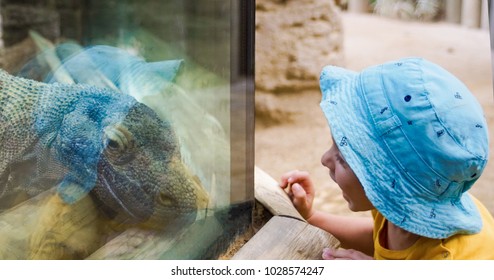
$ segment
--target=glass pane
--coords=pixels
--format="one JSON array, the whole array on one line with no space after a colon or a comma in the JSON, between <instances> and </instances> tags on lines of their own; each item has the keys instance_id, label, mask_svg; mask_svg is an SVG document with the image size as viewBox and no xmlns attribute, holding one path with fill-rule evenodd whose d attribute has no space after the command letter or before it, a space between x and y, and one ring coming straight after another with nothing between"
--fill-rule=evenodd
<instances>
[{"instance_id":1,"label":"glass pane","mask_svg":"<svg viewBox=\"0 0 494 280\"><path fill-rule=\"evenodd\" d=\"M89 259L191 259L216 258L236 235L248 227L253 199L252 159L253 111L253 27L254 1L198 0L104 0L1 0L2 50L0 80L0 144L0 258L15 259L48 258Z\"/></svg>"}]
</instances>

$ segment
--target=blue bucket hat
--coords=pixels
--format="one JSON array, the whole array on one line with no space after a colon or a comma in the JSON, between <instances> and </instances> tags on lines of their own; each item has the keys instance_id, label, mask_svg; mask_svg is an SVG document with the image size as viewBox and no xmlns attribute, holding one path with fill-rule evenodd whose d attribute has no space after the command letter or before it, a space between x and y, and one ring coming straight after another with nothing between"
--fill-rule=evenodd
<instances>
[{"instance_id":1,"label":"blue bucket hat","mask_svg":"<svg viewBox=\"0 0 494 280\"><path fill-rule=\"evenodd\" d=\"M439 66L421 58L406 58L365 69L359 73L333 66L326 66L319 77L322 94L321 107L329 123L335 143L361 183L368 198L377 210L390 222L412 233L431 238L446 238L455 234L476 234L482 229L482 220L475 205L467 191L481 175L488 159L488 138L487 125L481 107L465 85L450 73Z\"/></svg>"}]
</instances>

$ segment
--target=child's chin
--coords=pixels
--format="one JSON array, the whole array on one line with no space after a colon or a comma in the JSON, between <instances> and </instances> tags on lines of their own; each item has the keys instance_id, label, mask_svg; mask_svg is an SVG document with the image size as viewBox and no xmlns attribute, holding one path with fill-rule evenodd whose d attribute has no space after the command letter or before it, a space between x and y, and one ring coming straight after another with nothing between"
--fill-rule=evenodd
<instances>
[{"instance_id":1,"label":"child's chin","mask_svg":"<svg viewBox=\"0 0 494 280\"><path fill-rule=\"evenodd\" d=\"M343 197L347 203L349 209L354 212L358 211L356 206L352 201L345 196L343 196Z\"/></svg>"},{"instance_id":2,"label":"child's chin","mask_svg":"<svg viewBox=\"0 0 494 280\"><path fill-rule=\"evenodd\" d=\"M366 207L363 207L360 205L355 204L350 201L347 200L348 204L348 208L353 212L360 212L369 210L371 210Z\"/></svg>"},{"instance_id":3,"label":"child's chin","mask_svg":"<svg viewBox=\"0 0 494 280\"><path fill-rule=\"evenodd\" d=\"M344 200L347 202L348 206L348 208L352 211L357 211L353 209L357 208L356 207L356 206L353 202L353 201L348 198L345 194L344 192L343 195L342 194Z\"/></svg>"},{"instance_id":4,"label":"child's chin","mask_svg":"<svg viewBox=\"0 0 494 280\"><path fill-rule=\"evenodd\" d=\"M353 204L349 202L348 204L348 208L353 212L357 212L361 210L358 210Z\"/></svg>"}]
</instances>

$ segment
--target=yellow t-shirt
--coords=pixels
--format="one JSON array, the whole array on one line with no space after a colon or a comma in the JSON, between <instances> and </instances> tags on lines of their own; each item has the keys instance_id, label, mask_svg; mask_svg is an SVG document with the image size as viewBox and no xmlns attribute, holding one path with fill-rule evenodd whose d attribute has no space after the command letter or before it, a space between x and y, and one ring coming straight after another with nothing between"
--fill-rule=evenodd
<instances>
[{"instance_id":1,"label":"yellow t-shirt","mask_svg":"<svg viewBox=\"0 0 494 280\"><path fill-rule=\"evenodd\" d=\"M483 226L481 232L470 235L460 234L452 236L446 239L434 239L423 237L419 238L413 245L404 250L397 251L389 250L381 246L379 239L380 234L386 220L377 210L371 211L374 218L374 228L373 232L374 248L374 259L389 260L415 260L420 259L425 260L429 259L444 260L454 259L461 260L468 260L466 259L477 260L494 259L494 219L483 205L476 198L472 197L477 206L483 221Z\"/></svg>"}]
</instances>

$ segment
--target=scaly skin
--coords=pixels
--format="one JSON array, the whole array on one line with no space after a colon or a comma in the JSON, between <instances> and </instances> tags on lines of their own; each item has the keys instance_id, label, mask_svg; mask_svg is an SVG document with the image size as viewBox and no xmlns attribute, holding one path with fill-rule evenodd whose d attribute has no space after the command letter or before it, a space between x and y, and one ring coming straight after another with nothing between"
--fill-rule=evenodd
<instances>
[{"instance_id":1,"label":"scaly skin","mask_svg":"<svg viewBox=\"0 0 494 280\"><path fill-rule=\"evenodd\" d=\"M207 194L181 162L178 144L170 123L163 121L149 108L129 96L120 94L110 90L81 85L46 84L11 76L0 69L0 209L7 209L22 200L36 195L56 185L61 204L70 206L89 194L106 216L116 221L128 224L143 224L155 228L163 228L172 223L176 224L193 220L197 209L206 208L208 201Z\"/></svg>"}]
</instances>

